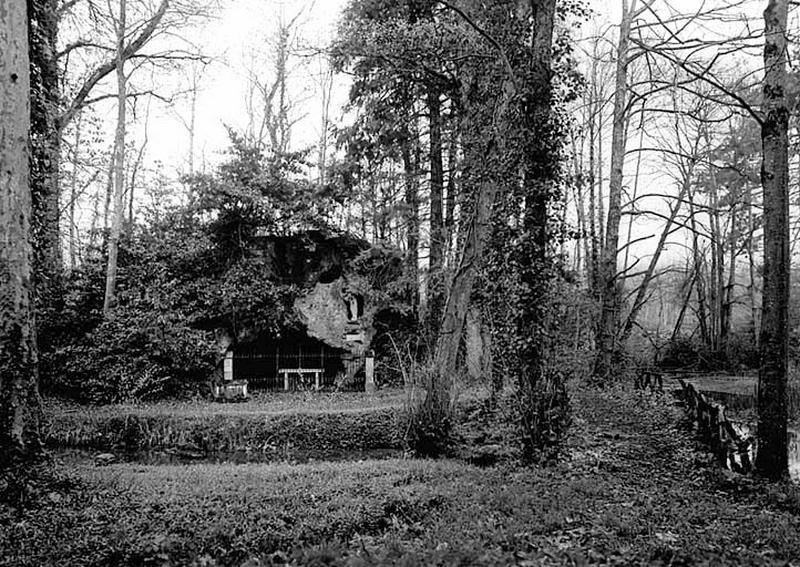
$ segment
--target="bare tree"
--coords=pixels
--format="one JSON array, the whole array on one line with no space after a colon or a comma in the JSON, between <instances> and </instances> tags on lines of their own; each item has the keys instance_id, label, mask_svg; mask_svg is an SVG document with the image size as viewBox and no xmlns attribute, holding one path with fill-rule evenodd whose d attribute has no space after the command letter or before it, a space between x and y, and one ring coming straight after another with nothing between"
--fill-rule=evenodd
<instances>
[{"instance_id":1,"label":"bare tree","mask_svg":"<svg viewBox=\"0 0 800 567\"><path fill-rule=\"evenodd\" d=\"M287 21L282 12L278 16L278 24L270 43L270 51L268 55L272 68L271 73L266 78L261 70L263 62L253 53L249 70L249 87L246 101L248 121L245 133L248 143L261 148L268 147L277 154L286 153L290 146L292 128L299 118L293 114L296 102L289 92L291 78L294 70L292 54L304 9L301 9Z\"/></svg>"},{"instance_id":2,"label":"bare tree","mask_svg":"<svg viewBox=\"0 0 800 567\"><path fill-rule=\"evenodd\" d=\"M127 86L127 77L125 73L125 43L127 28L127 0L119 0L119 11L114 23L117 39L117 60L115 64L117 84L117 122L114 146L113 176L114 180L114 205L113 218L108 243L108 256L103 311L104 315L108 317L116 299L116 285L118 252L124 214L125 168L125 144L126 122ZM109 13L113 16L113 12L109 3Z\"/></svg>"},{"instance_id":3,"label":"bare tree","mask_svg":"<svg viewBox=\"0 0 800 567\"><path fill-rule=\"evenodd\" d=\"M201 90L201 82L209 64L209 61L203 60L197 60L190 63L187 70L187 78L189 82L188 92L189 100L189 114L188 118L179 113L176 114L179 119L186 130L189 138L189 149L187 158L188 174L192 175L195 171L196 133L197 103Z\"/></svg>"},{"instance_id":4,"label":"bare tree","mask_svg":"<svg viewBox=\"0 0 800 567\"><path fill-rule=\"evenodd\" d=\"M619 322L619 304L617 266L623 173L625 154L625 130L628 107L628 68L630 61L629 47L632 22L652 4L653 0L646 0L641 8L636 9L636 0L632 0L630 7L627 0L622 0L622 12L617 49L612 140L611 170L608 189L609 195L608 213L605 238L599 269L601 312L596 334L597 352L595 363L595 376L602 381L606 381L613 373L620 350L617 333Z\"/></svg>"},{"instance_id":5,"label":"bare tree","mask_svg":"<svg viewBox=\"0 0 800 567\"><path fill-rule=\"evenodd\" d=\"M78 172L80 160L82 125L82 114L79 114L75 128L75 137L72 152L72 166L70 186L69 215L69 267L70 271L74 270L76 265L78 242L76 219L76 204L78 196Z\"/></svg>"}]
</instances>

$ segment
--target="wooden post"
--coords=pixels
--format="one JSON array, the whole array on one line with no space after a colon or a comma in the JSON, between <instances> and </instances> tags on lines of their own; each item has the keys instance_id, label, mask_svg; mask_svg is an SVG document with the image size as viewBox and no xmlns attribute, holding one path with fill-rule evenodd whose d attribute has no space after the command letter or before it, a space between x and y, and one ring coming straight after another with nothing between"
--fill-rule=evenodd
<instances>
[{"instance_id":1,"label":"wooden post","mask_svg":"<svg viewBox=\"0 0 800 567\"><path fill-rule=\"evenodd\" d=\"M314 373L315 379L315 390L319 391L320 389L320 371L319 373L318 371Z\"/></svg>"},{"instance_id":2,"label":"wooden post","mask_svg":"<svg viewBox=\"0 0 800 567\"><path fill-rule=\"evenodd\" d=\"M715 404L711 404L709 410L709 437L712 450L717 450L721 441L719 437L719 409Z\"/></svg>"},{"instance_id":3,"label":"wooden post","mask_svg":"<svg viewBox=\"0 0 800 567\"><path fill-rule=\"evenodd\" d=\"M740 443L739 448L742 469L744 473L749 473L752 468L752 463L750 458L749 449L749 443Z\"/></svg>"},{"instance_id":4,"label":"wooden post","mask_svg":"<svg viewBox=\"0 0 800 567\"><path fill-rule=\"evenodd\" d=\"M283 371L284 385L284 389L285 391L289 391L289 372L286 370Z\"/></svg>"},{"instance_id":5,"label":"wooden post","mask_svg":"<svg viewBox=\"0 0 800 567\"><path fill-rule=\"evenodd\" d=\"M365 354L365 392L370 393L375 392L376 388L374 380L374 352L371 350L367 350Z\"/></svg>"},{"instance_id":6,"label":"wooden post","mask_svg":"<svg viewBox=\"0 0 800 567\"><path fill-rule=\"evenodd\" d=\"M225 356L223 367L223 379L225 382L229 382L233 380L234 376L233 367L233 350L227 350Z\"/></svg>"}]
</instances>

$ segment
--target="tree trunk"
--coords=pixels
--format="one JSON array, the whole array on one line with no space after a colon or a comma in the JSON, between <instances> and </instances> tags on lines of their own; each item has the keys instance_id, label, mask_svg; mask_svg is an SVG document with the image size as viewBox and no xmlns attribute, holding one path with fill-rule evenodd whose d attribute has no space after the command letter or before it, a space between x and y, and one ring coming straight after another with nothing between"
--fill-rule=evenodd
<instances>
[{"instance_id":1,"label":"tree trunk","mask_svg":"<svg viewBox=\"0 0 800 567\"><path fill-rule=\"evenodd\" d=\"M108 258L103 309L104 316L108 317L116 301L116 286L118 251L124 213L125 170L124 166L125 152L126 114L126 78L124 68L124 44L126 25L126 10L127 0L120 0L120 8L119 19L116 23L117 43L117 60L116 73L118 93L117 98L118 111L114 153L114 209L111 230L108 245Z\"/></svg>"},{"instance_id":2,"label":"tree trunk","mask_svg":"<svg viewBox=\"0 0 800 567\"><path fill-rule=\"evenodd\" d=\"M116 137L115 139L109 161L106 182L103 213L103 231L104 245L107 245L108 233L110 225L109 222L111 213L114 189L114 177L115 161L117 152L116 147Z\"/></svg>"},{"instance_id":3,"label":"tree trunk","mask_svg":"<svg viewBox=\"0 0 800 567\"><path fill-rule=\"evenodd\" d=\"M764 116L761 126L762 152L761 182L763 187L764 225L764 267L763 312L760 335L760 355L756 471L768 479L776 480L788 476L787 412L788 314L790 274L788 200L788 127L789 113L786 100L787 20L787 0L769 0L764 16L765 28L763 100Z\"/></svg>"},{"instance_id":4,"label":"tree trunk","mask_svg":"<svg viewBox=\"0 0 800 567\"><path fill-rule=\"evenodd\" d=\"M753 212L752 193L752 187L748 183L747 192L747 209L748 231L746 243L748 259L749 277L749 292L751 312L752 338L757 348L759 344L760 308L757 298L756 275L756 267L755 263L753 237L755 230L755 225Z\"/></svg>"},{"instance_id":5,"label":"tree trunk","mask_svg":"<svg viewBox=\"0 0 800 567\"><path fill-rule=\"evenodd\" d=\"M457 145L458 135L458 129L456 117L451 117L450 137L448 143L448 171L446 193L444 221L445 243L445 254L448 259L448 265L454 261L453 255L455 251L453 247L454 238L456 194L457 188L456 180L458 167Z\"/></svg>"},{"instance_id":6,"label":"tree trunk","mask_svg":"<svg viewBox=\"0 0 800 567\"><path fill-rule=\"evenodd\" d=\"M707 305L704 275L704 267L700 248L696 215L696 210L694 204L694 193L690 186L687 193L689 208L689 217L690 229L692 237L692 250L695 276L696 280L695 283L698 307L697 312L698 326L700 330L701 339L704 345L710 346L711 339L708 327L708 321L706 305Z\"/></svg>"},{"instance_id":7,"label":"tree trunk","mask_svg":"<svg viewBox=\"0 0 800 567\"><path fill-rule=\"evenodd\" d=\"M318 172L318 184L320 189L324 188L327 182L328 141L329 136L330 116L330 106L333 83L333 70L329 65L325 70L320 84L322 97L321 104L321 129L319 143L317 164Z\"/></svg>"},{"instance_id":8,"label":"tree trunk","mask_svg":"<svg viewBox=\"0 0 800 567\"><path fill-rule=\"evenodd\" d=\"M419 237L418 168L411 145L418 143L411 135L411 131L407 128L402 145L402 155L404 170L406 217L406 237L407 241L406 270L410 283L409 288L411 303L416 314L419 303L419 283L418 279L419 245Z\"/></svg>"},{"instance_id":9,"label":"tree trunk","mask_svg":"<svg viewBox=\"0 0 800 567\"><path fill-rule=\"evenodd\" d=\"M598 244L597 275L598 285L597 290L598 296L602 296L602 283L601 279L603 247L605 246L606 240L605 232L606 222L605 201L603 183L604 179L603 174L604 163L603 152L603 120L602 111L603 103L601 102L598 109L597 140L596 178L597 188L597 236Z\"/></svg>"},{"instance_id":10,"label":"tree trunk","mask_svg":"<svg viewBox=\"0 0 800 567\"><path fill-rule=\"evenodd\" d=\"M680 333L691 298L695 282L697 279L698 274L693 270L689 276L688 287L685 298L682 303L672 332L670 338L670 342L675 342Z\"/></svg>"},{"instance_id":11,"label":"tree trunk","mask_svg":"<svg viewBox=\"0 0 800 567\"><path fill-rule=\"evenodd\" d=\"M596 138L595 117L596 111L595 107L596 101L595 85L593 83L589 122L589 182L589 209L588 213L589 227L589 234L591 246L587 259L589 259L588 279L593 297L595 297L599 290L598 278L599 268L599 245L597 231L596 196L596 181L595 150ZM592 66L593 81L596 81L596 59L594 59Z\"/></svg>"},{"instance_id":12,"label":"tree trunk","mask_svg":"<svg viewBox=\"0 0 800 567\"><path fill-rule=\"evenodd\" d=\"M428 306L428 322L427 327L431 337L436 337L441 321L444 298L443 264L444 256L443 190L444 186L441 105L439 89L429 85L427 95L429 115L430 163L430 226L429 249Z\"/></svg>"},{"instance_id":13,"label":"tree trunk","mask_svg":"<svg viewBox=\"0 0 800 567\"><path fill-rule=\"evenodd\" d=\"M728 270L727 280L725 284L721 315L721 332L720 336L721 348L728 352L728 339L731 331L733 306L735 301L736 269L736 256L737 238L735 213L736 208L734 204L730 211L731 224L729 237L728 264L727 268Z\"/></svg>"},{"instance_id":14,"label":"tree trunk","mask_svg":"<svg viewBox=\"0 0 800 567\"><path fill-rule=\"evenodd\" d=\"M33 252L31 244L32 230L32 204L29 167L30 96L30 70L27 3L11 0L0 0L0 80L0 233L2 237L0 254L0 470L39 455L41 447L39 427L41 410L38 392L38 368L35 321L33 304L34 290L31 267Z\"/></svg>"},{"instance_id":15,"label":"tree trunk","mask_svg":"<svg viewBox=\"0 0 800 567\"><path fill-rule=\"evenodd\" d=\"M190 105L190 115L188 128L189 140L189 148L188 163L189 175L193 175L195 171L195 149L197 104L198 92L198 73L196 69L193 69Z\"/></svg>"},{"instance_id":16,"label":"tree trunk","mask_svg":"<svg viewBox=\"0 0 800 567\"><path fill-rule=\"evenodd\" d=\"M83 115L80 112L75 127L75 139L72 160L72 176L70 186L69 219L69 267L70 271L74 270L76 266L77 251L78 243L77 227L75 217L76 201L78 197L77 188L78 172L80 155L81 141L82 119Z\"/></svg>"},{"instance_id":17,"label":"tree trunk","mask_svg":"<svg viewBox=\"0 0 800 567\"><path fill-rule=\"evenodd\" d=\"M438 395L449 398L452 379L455 373L458 352L463 334L463 330L475 278L491 226L491 213L497 190L497 183L492 180L484 180L478 188L475 205L475 210L469 223L460 260L455 271L450 291L445 306L434 358L434 367L439 377Z\"/></svg>"},{"instance_id":18,"label":"tree trunk","mask_svg":"<svg viewBox=\"0 0 800 567\"><path fill-rule=\"evenodd\" d=\"M145 153L149 142L149 134L150 104L152 99L148 98L145 111L143 140L138 152L131 171L128 189L128 222L132 225L134 221L135 190L137 185L138 175L143 162Z\"/></svg>"},{"instance_id":19,"label":"tree trunk","mask_svg":"<svg viewBox=\"0 0 800 567\"><path fill-rule=\"evenodd\" d=\"M597 351L594 371L596 378L602 382L609 380L614 373L620 348L617 335L619 323L619 300L617 290L617 253L619 245L619 228L621 213L621 200L625 151L625 135L628 53L629 37L635 0L629 9L627 0L622 0L622 14L617 51L612 140L611 170L608 189L609 199L606 235L600 266L601 304L600 320L597 327L596 336Z\"/></svg>"},{"instance_id":20,"label":"tree trunk","mask_svg":"<svg viewBox=\"0 0 800 567\"><path fill-rule=\"evenodd\" d=\"M711 201L709 211L709 218L712 237L712 244L711 280L713 284L710 289L711 301L711 318L712 346L716 351L722 347L723 310L724 300L724 288L725 262L722 224L720 218L720 203L714 167L710 169L711 182L709 186ZM711 143L706 132L707 145Z\"/></svg>"},{"instance_id":21,"label":"tree trunk","mask_svg":"<svg viewBox=\"0 0 800 567\"><path fill-rule=\"evenodd\" d=\"M643 152L638 152L637 154L632 193L630 197L631 202L635 202L637 198L642 159ZM644 147L643 142L645 127L644 120L645 112L642 110L639 128L639 133L638 148ZM631 246L626 246L623 264L623 269L628 269ZM630 243L632 238L633 221L635 217L631 216L627 232L626 243ZM673 222L674 218L670 220L670 224ZM680 199L677 206L680 207ZM620 342L625 343L624 339Z\"/></svg>"},{"instance_id":22,"label":"tree trunk","mask_svg":"<svg viewBox=\"0 0 800 567\"><path fill-rule=\"evenodd\" d=\"M36 303L40 316L40 325L48 319L47 312L58 309L61 302L63 262L60 235L60 190L61 134L57 121L57 111L61 103L59 73L56 57L58 27L57 0L28 0L31 39L28 43L31 68L30 76L32 91L36 95L31 97L31 161L30 176L33 212L32 223L34 253L33 262L33 272L36 283Z\"/></svg>"},{"instance_id":23,"label":"tree trunk","mask_svg":"<svg viewBox=\"0 0 800 567\"><path fill-rule=\"evenodd\" d=\"M526 102L521 111L528 140L523 164L522 189L524 200L523 222L517 259L521 283L520 302L516 319L516 335L519 346L518 352L519 366L517 378L520 399L519 414L524 460L531 460L545 447L559 441L563 423L558 422L561 406L552 409L546 423L542 422L541 411L545 385L543 367L544 340L543 325L548 274L547 257L548 237L548 206L556 172L554 166L558 161L554 151L554 133L552 121L552 46L556 4L556 0L529 0L533 23L530 66L528 70ZM556 384L557 389L564 384Z\"/></svg>"}]
</instances>

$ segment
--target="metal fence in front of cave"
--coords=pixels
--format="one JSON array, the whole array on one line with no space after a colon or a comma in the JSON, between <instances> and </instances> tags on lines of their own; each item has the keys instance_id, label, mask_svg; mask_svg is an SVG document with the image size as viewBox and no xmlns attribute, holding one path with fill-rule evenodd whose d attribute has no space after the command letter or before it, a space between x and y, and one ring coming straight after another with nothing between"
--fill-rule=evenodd
<instances>
[{"instance_id":1,"label":"metal fence in front of cave","mask_svg":"<svg viewBox=\"0 0 800 567\"><path fill-rule=\"evenodd\" d=\"M344 363L340 353L335 353L324 349L304 350L300 349L294 352L284 353L277 352L267 353L235 353L233 359L233 370L234 378L238 380L246 380L252 388L271 390L284 390L284 377L278 373L280 369L322 369L321 382L321 387L333 387L336 381L337 374L344 372ZM293 379L293 385L298 382Z\"/></svg>"}]
</instances>

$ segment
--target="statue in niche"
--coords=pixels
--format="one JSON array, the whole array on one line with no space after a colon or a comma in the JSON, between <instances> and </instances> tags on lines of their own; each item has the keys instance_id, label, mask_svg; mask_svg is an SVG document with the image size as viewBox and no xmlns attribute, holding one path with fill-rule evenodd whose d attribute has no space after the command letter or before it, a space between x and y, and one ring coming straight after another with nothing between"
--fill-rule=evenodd
<instances>
[{"instance_id":1,"label":"statue in niche","mask_svg":"<svg viewBox=\"0 0 800 567\"><path fill-rule=\"evenodd\" d=\"M348 321L353 322L358 320L363 315L364 305L363 296L356 294L352 294L345 297L345 302L347 309L347 315Z\"/></svg>"}]
</instances>

